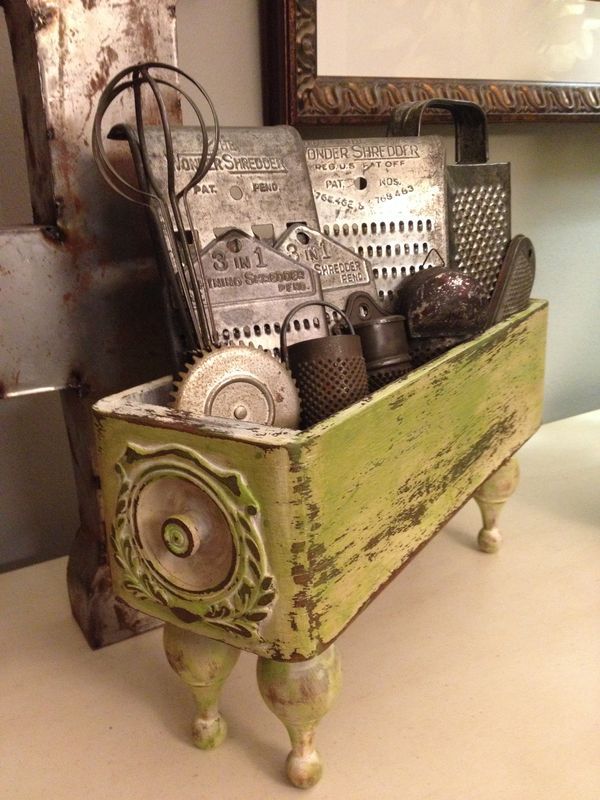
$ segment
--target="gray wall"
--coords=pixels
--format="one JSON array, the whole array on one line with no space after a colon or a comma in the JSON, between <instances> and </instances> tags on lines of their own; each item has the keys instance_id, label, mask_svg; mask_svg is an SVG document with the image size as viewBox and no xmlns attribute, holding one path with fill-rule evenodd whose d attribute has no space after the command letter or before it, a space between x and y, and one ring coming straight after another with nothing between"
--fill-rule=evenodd
<instances>
[{"instance_id":1,"label":"gray wall","mask_svg":"<svg viewBox=\"0 0 600 800\"><path fill-rule=\"evenodd\" d=\"M545 417L549 421L583 412L600 406L600 293L598 275L600 271L600 123L542 124L506 125L492 128L490 147L491 160L512 162L513 200L513 231L528 234L536 245L538 268L534 294L551 301ZM71 468L57 395L37 395L0 403L0 569L49 558L66 552L77 525L76 499L72 485ZM223 124L256 125L261 124L258 0L178 0L180 65L200 80L212 96ZM2 157L0 164L0 225L27 223L31 220L18 107L4 22L0 15L0 137ZM451 136L446 134L448 149L452 148Z\"/></svg>"}]
</instances>

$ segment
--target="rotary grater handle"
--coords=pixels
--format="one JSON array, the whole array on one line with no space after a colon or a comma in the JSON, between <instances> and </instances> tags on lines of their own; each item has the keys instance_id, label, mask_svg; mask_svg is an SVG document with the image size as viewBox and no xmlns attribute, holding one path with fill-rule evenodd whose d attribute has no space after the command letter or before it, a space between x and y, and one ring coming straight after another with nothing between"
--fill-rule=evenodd
<instances>
[{"instance_id":1,"label":"rotary grater handle","mask_svg":"<svg viewBox=\"0 0 600 800\"><path fill-rule=\"evenodd\" d=\"M469 101L453 100L438 98L400 105L392 112L388 128L388 136L419 136L426 111L436 109L448 111L452 116L456 135L455 154L457 164L485 164L488 160L488 144L487 119L484 110L477 104Z\"/></svg>"},{"instance_id":2,"label":"rotary grater handle","mask_svg":"<svg viewBox=\"0 0 600 800\"><path fill-rule=\"evenodd\" d=\"M289 366L288 361L288 350L286 338L287 329L290 321L295 314L302 309L314 305L330 308L340 315L348 325L352 335L356 335L354 327L348 316L337 306L327 301L310 300L299 304L289 311L282 323L280 335L280 350L281 360Z\"/></svg>"}]
</instances>

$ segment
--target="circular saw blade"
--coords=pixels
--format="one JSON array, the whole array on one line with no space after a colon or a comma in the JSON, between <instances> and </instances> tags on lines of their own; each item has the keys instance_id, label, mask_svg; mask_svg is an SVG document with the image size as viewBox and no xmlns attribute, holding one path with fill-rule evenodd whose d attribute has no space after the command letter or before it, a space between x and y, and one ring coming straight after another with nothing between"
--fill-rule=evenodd
<instances>
[{"instance_id":1,"label":"circular saw blade","mask_svg":"<svg viewBox=\"0 0 600 800\"><path fill-rule=\"evenodd\" d=\"M173 402L174 408L200 416L210 416L288 428L298 428L300 415L300 402L295 383L287 367L272 355L251 345L238 344L196 354L176 381Z\"/></svg>"}]
</instances>

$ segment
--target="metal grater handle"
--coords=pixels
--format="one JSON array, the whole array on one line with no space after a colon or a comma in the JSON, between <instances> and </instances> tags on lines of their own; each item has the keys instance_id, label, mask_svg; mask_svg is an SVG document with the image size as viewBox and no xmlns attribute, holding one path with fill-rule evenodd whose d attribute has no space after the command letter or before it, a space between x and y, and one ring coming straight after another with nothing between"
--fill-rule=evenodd
<instances>
[{"instance_id":1,"label":"metal grater handle","mask_svg":"<svg viewBox=\"0 0 600 800\"><path fill-rule=\"evenodd\" d=\"M281 325L280 340L280 351L281 359L284 363L288 364L288 350L286 338L287 328L290 321L297 312L303 308L314 305L330 308L340 315L344 320L348 326L352 335L356 335L354 327L348 316L338 307L332 303L325 301L310 300L299 304L289 311Z\"/></svg>"},{"instance_id":2,"label":"metal grater handle","mask_svg":"<svg viewBox=\"0 0 600 800\"><path fill-rule=\"evenodd\" d=\"M478 104L468 101L435 98L427 100L399 105L392 113L388 127L388 136L420 136L425 113L431 109L447 110L452 115L455 131L455 156L457 164L483 164L488 162L488 143L487 120L485 112Z\"/></svg>"}]
</instances>

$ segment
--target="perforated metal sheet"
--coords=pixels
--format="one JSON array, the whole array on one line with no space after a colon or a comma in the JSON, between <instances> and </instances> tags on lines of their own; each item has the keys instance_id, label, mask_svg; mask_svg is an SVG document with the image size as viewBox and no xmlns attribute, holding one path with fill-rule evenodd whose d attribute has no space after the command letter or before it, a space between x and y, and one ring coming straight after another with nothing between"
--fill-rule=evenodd
<instances>
[{"instance_id":1,"label":"perforated metal sheet","mask_svg":"<svg viewBox=\"0 0 600 800\"><path fill-rule=\"evenodd\" d=\"M266 244L240 231L232 230L210 244L201 254L203 271L219 343L238 342L251 343L279 354L281 324L288 312L300 303L313 299L322 300L322 294L318 275L311 269L289 259ZM327 325L323 309L316 306L303 309L291 321L287 340L291 343L325 335Z\"/></svg>"},{"instance_id":2,"label":"perforated metal sheet","mask_svg":"<svg viewBox=\"0 0 600 800\"><path fill-rule=\"evenodd\" d=\"M511 236L510 191L510 165L506 163L475 165L448 165L448 178L451 267L470 274L481 282L491 297Z\"/></svg>"},{"instance_id":3,"label":"perforated metal sheet","mask_svg":"<svg viewBox=\"0 0 600 800\"><path fill-rule=\"evenodd\" d=\"M304 156L302 140L294 128L286 126L255 128L222 128L218 151L214 163L204 179L189 194L189 202L194 226L204 246L227 228L237 228L250 235L255 234L272 244L292 223L301 222L317 228L317 217ZM197 166L201 153L202 136L199 127L183 126L172 129L177 189L182 187L190 178ZM149 126L145 131L152 170L166 184L166 167L163 130ZM211 129L209 129L209 149L213 141Z\"/></svg>"},{"instance_id":4,"label":"perforated metal sheet","mask_svg":"<svg viewBox=\"0 0 600 800\"><path fill-rule=\"evenodd\" d=\"M388 137L362 139L310 140L305 142L307 160L321 231L371 261L379 301L387 311L393 309L395 296L403 278L423 265L437 266L446 264L448 259L445 154L441 139L434 137L424 139Z\"/></svg>"}]
</instances>

